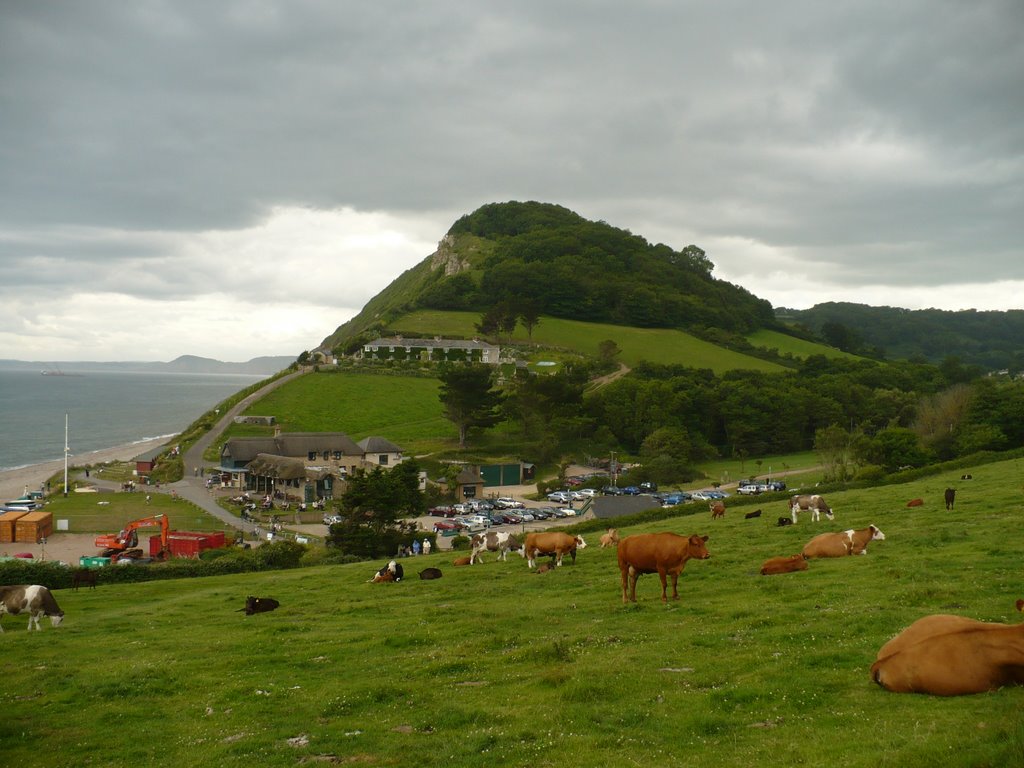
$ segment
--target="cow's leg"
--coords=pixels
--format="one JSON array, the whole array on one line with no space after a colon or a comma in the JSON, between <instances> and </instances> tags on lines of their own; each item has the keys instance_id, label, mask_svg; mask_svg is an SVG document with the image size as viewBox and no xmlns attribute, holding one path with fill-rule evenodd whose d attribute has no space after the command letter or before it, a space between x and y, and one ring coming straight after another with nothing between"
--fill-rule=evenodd
<instances>
[{"instance_id":1,"label":"cow's leg","mask_svg":"<svg viewBox=\"0 0 1024 768\"><path fill-rule=\"evenodd\" d=\"M663 603L667 603L667 598L666 594L667 588L667 571L663 568L659 568L658 571L662 589L661 595L661 599Z\"/></svg>"},{"instance_id":2,"label":"cow's leg","mask_svg":"<svg viewBox=\"0 0 1024 768\"><path fill-rule=\"evenodd\" d=\"M791 515L793 523L795 524L797 523L799 507L798 505L793 505L791 508Z\"/></svg>"},{"instance_id":3,"label":"cow's leg","mask_svg":"<svg viewBox=\"0 0 1024 768\"><path fill-rule=\"evenodd\" d=\"M814 507L811 514L812 522L820 522L820 512L818 508Z\"/></svg>"},{"instance_id":4,"label":"cow's leg","mask_svg":"<svg viewBox=\"0 0 1024 768\"><path fill-rule=\"evenodd\" d=\"M41 627L39 621L41 614L35 613L30 611L29 616L28 630L32 631L34 623L36 631L41 631Z\"/></svg>"},{"instance_id":5,"label":"cow's leg","mask_svg":"<svg viewBox=\"0 0 1024 768\"><path fill-rule=\"evenodd\" d=\"M629 567L630 582L630 601L636 603L636 584L640 573L631 566Z\"/></svg>"},{"instance_id":6,"label":"cow's leg","mask_svg":"<svg viewBox=\"0 0 1024 768\"><path fill-rule=\"evenodd\" d=\"M629 575L630 569L628 566L624 567L620 566L620 570L622 593L622 600L625 605L628 601L628 595Z\"/></svg>"},{"instance_id":7,"label":"cow's leg","mask_svg":"<svg viewBox=\"0 0 1024 768\"><path fill-rule=\"evenodd\" d=\"M559 548L556 552L557 559L556 562L556 566L561 566L564 552Z\"/></svg>"},{"instance_id":8,"label":"cow's leg","mask_svg":"<svg viewBox=\"0 0 1024 768\"><path fill-rule=\"evenodd\" d=\"M672 572L671 575L672 584L672 588L673 592L672 597L673 600L679 600L679 596L677 590L678 572Z\"/></svg>"}]
</instances>

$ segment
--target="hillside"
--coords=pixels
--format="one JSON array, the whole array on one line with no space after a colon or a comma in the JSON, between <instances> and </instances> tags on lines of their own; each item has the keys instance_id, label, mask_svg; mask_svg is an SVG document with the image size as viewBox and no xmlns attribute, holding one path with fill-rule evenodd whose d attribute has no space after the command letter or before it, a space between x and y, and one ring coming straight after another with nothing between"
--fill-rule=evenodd
<instances>
[{"instance_id":1,"label":"hillside","mask_svg":"<svg viewBox=\"0 0 1024 768\"><path fill-rule=\"evenodd\" d=\"M1024 350L1020 347L1024 334L1024 311L947 311L935 309L916 310L829 301L805 310L779 308L776 313L780 322L802 326L831 343L850 352L867 352L892 359L924 359L937 364L949 357L959 358L962 364L979 366L986 370L1010 369L1014 371L1024 370Z\"/></svg>"},{"instance_id":2,"label":"hillside","mask_svg":"<svg viewBox=\"0 0 1024 768\"><path fill-rule=\"evenodd\" d=\"M643 328L712 329L727 333L741 334L776 323L770 303L733 284L712 277L713 264L695 244L677 251L664 244L649 244L644 238L602 222L589 221L561 206L532 202L511 202L486 205L456 221L442 239L436 252L402 275L369 302L360 313L325 339L321 347L346 350L362 336L391 327L395 319L416 309L460 310L480 313L504 301L519 309L527 304L539 314L557 318Z\"/></svg>"}]
</instances>

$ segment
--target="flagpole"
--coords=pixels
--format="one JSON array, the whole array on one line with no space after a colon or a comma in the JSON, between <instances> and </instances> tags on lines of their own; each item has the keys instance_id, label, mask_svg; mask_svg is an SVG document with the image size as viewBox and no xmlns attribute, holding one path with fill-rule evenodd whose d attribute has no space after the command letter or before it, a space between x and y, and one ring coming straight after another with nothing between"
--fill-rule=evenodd
<instances>
[{"instance_id":1,"label":"flagpole","mask_svg":"<svg viewBox=\"0 0 1024 768\"><path fill-rule=\"evenodd\" d=\"M63 493L64 497L68 497L68 457L69 453L68 436L68 414L66 411L65 418L65 435L64 458L64 491Z\"/></svg>"}]
</instances>

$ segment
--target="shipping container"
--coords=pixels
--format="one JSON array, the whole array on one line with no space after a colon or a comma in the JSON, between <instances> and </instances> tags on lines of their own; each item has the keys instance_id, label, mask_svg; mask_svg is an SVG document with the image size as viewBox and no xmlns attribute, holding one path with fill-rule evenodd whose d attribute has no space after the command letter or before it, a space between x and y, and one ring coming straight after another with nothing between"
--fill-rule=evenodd
<instances>
[{"instance_id":1,"label":"shipping container","mask_svg":"<svg viewBox=\"0 0 1024 768\"><path fill-rule=\"evenodd\" d=\"M27 511L11 511L0 513L0 542L8 543L15 541L15 525L16 521L30 513Z\"/></svg>"},{"instance_id":2,"label":"shipping container","mask_svg":"<svg viewBox=\"0 0 1024 768\"><path fill-rule=\"evenodd\" d=\"M15 541L25 543L36 543L41 539L52 535L53 531L52 512L31 512L15 521Z\"/></svg>"},{"instance_id":3,"label":"shipping container","mask_svg":"<svg viewBox=\"0 0 1024 768\"><path fill-rule=\"evenodd\" d=\"M171 557L192 558L197 558L202 551L225 546L225 535L223 531L205 532L173 531L168 536L167 544ZM151 556L156 557L160 551L161 545L160 536L152 536L149 540L149 550Z\"/></svg>"}]
</instances>

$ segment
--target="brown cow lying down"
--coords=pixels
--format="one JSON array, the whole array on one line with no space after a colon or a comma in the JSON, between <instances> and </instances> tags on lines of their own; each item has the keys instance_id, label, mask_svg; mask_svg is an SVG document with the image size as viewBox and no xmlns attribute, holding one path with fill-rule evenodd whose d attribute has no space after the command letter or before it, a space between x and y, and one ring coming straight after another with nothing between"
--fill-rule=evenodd
<instances>
[{"instance_id":1,"label":"brown cow lying down","mask_svg":"<svg viewBox=\"0 0 1024 768\"><path fill-rule=\"evenodd\" d=\"M761 575L773 575L808 570L808 563L802 554L795 554L787 557L776 557L766 560L763 564L760 570Z\"/></svg>"},{"instance_id":2,"label":"brown cow lying down","mask_svg":"<svg viewBox=\"0 0 1024 768\"><path fill-rule=\"evenodd\" d=\"M617 530L613 528L609 528L606 533L600 537L600 547L605 548L618 545L619 540L619 535Z\"/></svg>"},{"instance_id":3,"label":"brown cow lying down","mask_svg":"<svg viewBox=\"0 0 1024 768\"><path fill-rule=\"evenodd\" d=\"M471 556L465 556L457 558L453 561L453 566L466 566L471 565Z\"/></svg>"},{"instance_id":4,"label":"brown cow lying down","mask_svg":"<svg viewBox=\"0 0 1024 768\"><path fill-rule=\"evenodd\" d=\"M824 557L838 557L857 554L866 554L866 548L868 543L873 540L884 540L885 536L876 526L872 525L864 529L821 534L811 539L804 547L802 553L805 558Z\"/></svg>"},{"instance_id":5,"label":"brown cow lying down","mask_svg":"<svg viewBox=\"0 0 1024 768\"><path fill-rule=\"evenodd\" d=\"M244 611L246 615L251 615L259 613L272 611L279 607L280 603L276 599L268 598L261 598L253 596L248 596L246 600Z\"/></svg>"},{"instance_id":6,"label":"brown cow lying down","mask_svg":"<svg viewBox=\"0 0 1024 768\"><path fill-rule=\"evenodd\" d=\"M429 567L419 572L419 578L422 580L430 580L442 578L442 572L439 568L433 567Z\"/></svg>"},{"instance_id":7,"label":"brown cow lying down","mask_svg":"<svg viewBox=\"0 0 1024 768\"><path fill-rule=\"evenodd\" d=\"M620 567L623 603L636 602L636 585L639 575L658 572L662 587L661 600L666 603L667 577L671 576L673 593L672 598L678 601L677 580L689 559L707 559L711 556L705 546L708 536L693 535L686 537L670 532L631 535L620 541L618 548L618 563Z\"/></svg>"},{"instance_id":8,"label":"brown cow lying down","mask_svg":"<svg viewBox=\"0 0 1024 768\"><path fill-rule=\"evenodd\" d=\"M909 508L923 506L924 502L922 498L916 498L907 502L906 506Z\"/></svg>"},{"instance_id":9,"label":"brown cow lying down","mask_svg":"<svg viewBox=\"0 0 1024 768\"><path fill-rule=\"evenodd\" d=\"M1024 624L1013 625L983 622L954 615L932 615L919 620L882 646L871 669L872 679L888 691L903 693L922 693L944 696L975 694L1014 684L1024 684ZM1024 601L1017 601L1018 611L1024 606Z\"/></svg>"},{"instance_id":10,"label":"brown cow lying down","mask_svg":"<svg viewBox=\"0 0 1024 768\"><path fill-rule=\"evenodd\" d=\"M384 583L401 581L404 577L404 567L393 559L387 565L375 573L370 581L374 583Z\"/></svg>"}]
</instances>

